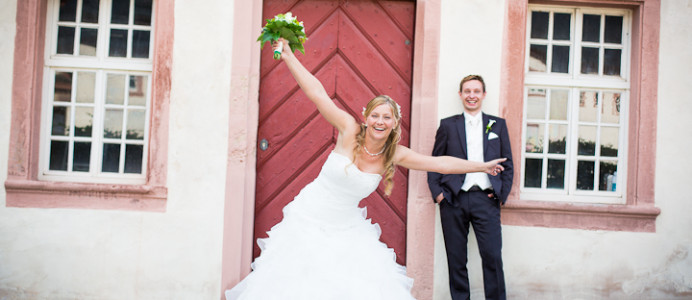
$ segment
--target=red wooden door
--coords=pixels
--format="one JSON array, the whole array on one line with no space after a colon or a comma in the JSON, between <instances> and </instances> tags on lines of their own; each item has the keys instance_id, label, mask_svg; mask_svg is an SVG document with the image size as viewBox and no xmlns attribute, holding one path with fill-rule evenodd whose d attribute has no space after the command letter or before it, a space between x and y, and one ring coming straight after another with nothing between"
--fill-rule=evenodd
<instances>
[{"instance_id":1,"label":"red wooden door","mask_svg":"<svg viewBox=\"0 0 692 300\"><path fill-rule=\"evenodd\" d=\"M393 1L347 0L335 1L313 0L265 0L263 8L263 21L279 13L291 12L305 23L308 40L305 45L306 55L297 53L298 59L322 82L331 98L358 119L362 120L361 111L369 100L380 94L389 95L402 106L402 144L408 145L409 136L414 18L415 6L413 1ZM256 198L254 239L267 237L266 232L282 219L282 208L294 198L304 186L316 178L328 154L333 148L337 133L332 126L321 117L315 107L300 90L285 65L273 60L270 46L266 44L261 57L258 140ZM383 233L380 239L396 251L398 263L405 264L407 171L401 168L396 171L394 191L390 197L385 197L383 185L360 204L368 207L368 217L381 226ZM255 243L254 256L260 255Z\"/></svg>"}]
</instances>

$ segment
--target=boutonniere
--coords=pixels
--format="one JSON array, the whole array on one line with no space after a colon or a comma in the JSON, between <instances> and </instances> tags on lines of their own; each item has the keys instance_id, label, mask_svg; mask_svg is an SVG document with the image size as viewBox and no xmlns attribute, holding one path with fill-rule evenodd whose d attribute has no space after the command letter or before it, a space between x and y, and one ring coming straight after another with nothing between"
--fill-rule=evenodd
<instances>
[{"instance_id":1,"label":"boutonniere","mask_svg":"<svg viewBox=\"0 0 692 300\"><path fill-rule=\"evenodd\" d=\"M496 121L497 120L491 119L487 125L486 128L485 132L486 134L490 131L492 127L496 122Z\"/></svg>"}]
</instances>

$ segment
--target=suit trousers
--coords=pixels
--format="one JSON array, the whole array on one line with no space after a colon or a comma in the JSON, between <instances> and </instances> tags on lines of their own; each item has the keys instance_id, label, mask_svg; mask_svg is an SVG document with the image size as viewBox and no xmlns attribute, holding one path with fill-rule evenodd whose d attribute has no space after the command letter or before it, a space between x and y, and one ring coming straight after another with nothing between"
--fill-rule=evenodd
<instances>
[{"instance_id":1,"label":"suit trousers","mask_svg":"<svg viewBox=\"0 0 692 300\"><path fill-rule=\"evenodd\" d=\"M461 191L451 203L445 199L440 204L440 211L441 221L448 261L450 290L452 299L457 300L470 299L470 292L467 268L467 248L469 227L471 223L475 233L482 261L484 288L486 299L506 299L503 265L501 254L502 242L500 212L500 203L495 197L488 197L488 193L483 191L475 191L465 192Z\"/></svg>"}]
</instances>

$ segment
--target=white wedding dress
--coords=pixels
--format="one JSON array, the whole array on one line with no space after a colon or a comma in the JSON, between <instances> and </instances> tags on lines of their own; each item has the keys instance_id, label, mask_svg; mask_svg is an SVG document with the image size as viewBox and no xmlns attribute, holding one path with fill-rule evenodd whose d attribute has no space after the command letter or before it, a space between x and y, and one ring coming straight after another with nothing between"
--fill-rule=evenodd
<instances>
[{"instance_id":1,"label":"white wedding dress","mask_svg":"<svg viewBox=\"0 0 692 300\"><path fill-rule=\"evenodd\" d=\"M269 238L257 239L262 253L252 264L253 271L237 285L226 292L226 300L272 300L276 299L327 300L356 300L370 299L384 300L388 299L397 300L414 299L410 292L414 280L407 277L405 267L396 263L394 251L378 240L381 232L378 225L365 218L366 214L365 208L358 208L359 202L375 190L381 179L381 175L362 172L345 156L332 151L317 178L301 190L298 196L283 209L284 218L268 232Z\"/></svg>"}]
</instances>

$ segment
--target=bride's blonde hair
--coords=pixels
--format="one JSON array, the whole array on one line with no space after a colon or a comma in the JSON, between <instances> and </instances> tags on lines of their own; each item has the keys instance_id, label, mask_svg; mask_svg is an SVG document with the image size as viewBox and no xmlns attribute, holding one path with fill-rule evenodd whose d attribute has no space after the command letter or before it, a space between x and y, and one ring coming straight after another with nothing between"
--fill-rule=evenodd
<instances>
[{"instance_id":1,"label":"bride's blonde hair","mask_svg":"<svg viewBox=\"0 0 692 300\"><path fill-rule=\"evenodd\" d=\"M393 116L395 120L395 125L389 135L385 144L385 148L383 153L384 157L384 163L385 169L383 178L385 185L385 193L388 197L390 195L394 185L393 178L395 171L394 157L397 146L401 138L401 130L400 126L401 122L401 117L400 106L392 99L386 95L381 95L372 99L363 110L363 115L366 119L375 108L383 104L388 104L392 111ZM366 133L366 124L361 122L361 130L356 136L356 144L353 152L354 154L353 161L361 154L360 148L363 147Z\"/></svg>"}]
</instances>

